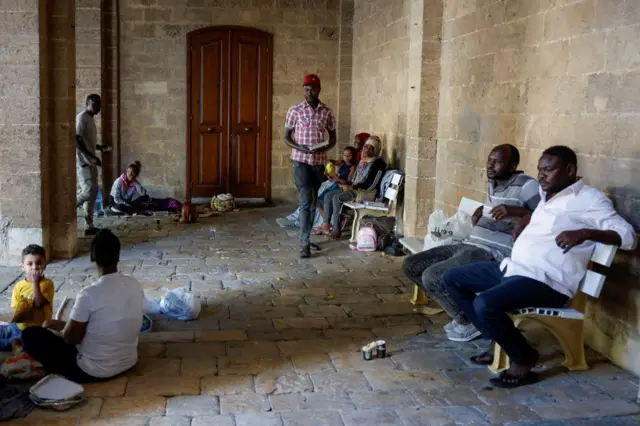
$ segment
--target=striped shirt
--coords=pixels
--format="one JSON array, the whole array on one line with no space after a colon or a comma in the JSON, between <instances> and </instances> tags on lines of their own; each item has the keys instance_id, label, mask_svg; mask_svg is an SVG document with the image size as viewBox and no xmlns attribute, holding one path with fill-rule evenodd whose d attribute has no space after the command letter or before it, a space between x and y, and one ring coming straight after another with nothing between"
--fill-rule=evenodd
<instances>
[{"instance_id":1,"label":"striped shirt","mask_svg":"<svg viewBox=\"0 0 640 426\"><path fill-rule=\"evenodd\" d=\"M488 181L487 198L487 205L493 208L502 205L522 207L533 212L540 201L539 184L535 179L521 172L517 172L506 181L501 183L494 180ZM483 215L473 228L470 237L464 243L476 246L489 251L497 261L510 255L513 244L512 234L521 217L507 217L501 220L494 220L485 210Z\"/></svg>"}]
</instances>

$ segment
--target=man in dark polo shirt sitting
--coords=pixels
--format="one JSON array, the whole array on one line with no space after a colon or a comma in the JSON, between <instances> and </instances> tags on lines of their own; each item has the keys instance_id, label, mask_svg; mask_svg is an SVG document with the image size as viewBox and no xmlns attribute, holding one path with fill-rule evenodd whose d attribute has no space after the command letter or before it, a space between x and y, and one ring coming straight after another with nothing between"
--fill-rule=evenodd
<instances>
[{"instance_id":1,"label":"man in dark polo shirt sitting","mask_svg":"<svg viewBox=\"0 0 640 426\"><path fill-rule=\"evenodd\" d=\"M473 229L470 238L458 244L436 247L405 258L404 265L404 274L440 304L453 320L444 327L447 337L453 341L471 341L482 334L468 319L460 307L443 288L442 276L448 269L481 261L500 260L510 255L513 242L512 234L520 219L533 211L540 201L539 186L535 179L517 170L520 158L517 148L508 144L496 146L489 154L486 167L488 180L487 193L487 205L491 207L491 211L484 211L481 206L472 217Z\"/></svg>"}]
</instances>

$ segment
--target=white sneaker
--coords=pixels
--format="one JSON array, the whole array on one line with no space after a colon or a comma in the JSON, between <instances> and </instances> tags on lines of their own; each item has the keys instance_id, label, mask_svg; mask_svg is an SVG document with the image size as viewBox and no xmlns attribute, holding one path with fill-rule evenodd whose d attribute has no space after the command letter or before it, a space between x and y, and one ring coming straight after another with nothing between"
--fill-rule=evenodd
<instances>
[{"instance_id":1,"label":"white sneaker","mask_svg":"<svg viewBox=\"0 0 640 426\"><path fill-rule=\"evenodd\" d=\"M457 323L457 326L451 330L447 332L447 338L452 341L461 342L467 342L479 337L482 333L472 324L465 325Z\"/></svg>"},{"instance_id":2,"label":"white sneaker","mask_svg":"<svg viewBox=\"0 0 640 426\"><path fill-rule=\"evenodd\" d=\"M453 320L442 327L448 334L451 330L452 332L459 324L456 320Z\"/></svg>"}]
</instances>

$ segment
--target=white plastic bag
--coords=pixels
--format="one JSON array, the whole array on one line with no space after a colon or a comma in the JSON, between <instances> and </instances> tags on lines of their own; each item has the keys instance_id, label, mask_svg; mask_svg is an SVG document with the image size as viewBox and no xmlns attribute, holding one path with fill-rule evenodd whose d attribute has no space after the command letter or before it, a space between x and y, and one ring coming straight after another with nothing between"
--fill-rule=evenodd
<instances>
[{"instance_id":1,"label":"white plastic bag","mask_svg":"<svg viewBox=\"0 0 640 426\"><path fill-rule=\"evenodd\" d=\"M146 314L150 314L152 315L159 314L161 310L160 303L151 297L147 295L144 295L144 301L143 312Z\"/></svg>"},{"instance_id":2,"label":"white plastic bag","mask_svg":"<svg viewBox=\"0 0 640 426\"><path fill-rule=\"evenodd\" d=\"M471 217L465 213L461 212L457 212L454 216L447 217L442 210L436 210L430 216L428 222L428 232L424 240L423 250L427 250L435 247L457 243L469 237L472 229Z\"/></svg>"},{"instance_id":3,"label":"white plastic bag","mask_svg":"<svg viewBox=\"0 0 640 426\"><path fill-rule=\"evenodd\" d=\"M195 297L194 293L185 288L176 288L168 291L163 297L160 302L161 312L175 319L189 321L197 318L201 310L201 304L199 299Z\"/></svg>"}]
</instances>

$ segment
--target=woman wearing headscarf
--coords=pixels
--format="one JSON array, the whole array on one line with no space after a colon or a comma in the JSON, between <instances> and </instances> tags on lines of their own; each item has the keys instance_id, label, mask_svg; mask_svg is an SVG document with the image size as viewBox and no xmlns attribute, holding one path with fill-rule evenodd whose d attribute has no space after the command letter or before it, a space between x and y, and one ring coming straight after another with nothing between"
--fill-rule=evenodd
<instances>
[{"instance_id":1,"label":"woman wearing headscarf","mask_svg":"<svg viewBox=\"0 0 640 426\"><path fill-rule=\"evenodd\" d=\"M362 150L366 142L370 136L370 134L365 132L360 132L362 133L359 133L354 136L353 147L356 149L357 153L356 160L358 164L361 161L362 157Z\"/></svg>"},{"instance_id":2,"label":"woman wearing headscarf","mask_svg":"<svg viewBox=\"0 0 640 426\"><path fill-rule=\"evenodd\" d=\"M327 193L324 200L324 207L323 224L317 228L317 232L327 235L331 235L334 238L340 238L340 215L342 204L355 200L357 195L358 190L370 191L379 189L380 182L386 169L386 164L380 156L382 144L380 138L376 136L370 136L365 143L362 152L362 159L358 165L351 184L342 184L340 189Z\"/></svg>"},{"instance_id":3,"label":"woman wearing headscarf","mask_svg":"<svg viewBox=\"0 0 640 426\"><path fill-rule=\"evenodd\" d=\"M324 195L332 191L336 190L335 183L328 180L323 182L318 192L318 206L321 209L316 209L313 225L314 231L317 235L317 230L322 224L322 215L319 210L323 209L324 201ZM352 145L356 150L355 164L359 164L361 160L363 147L370 135L368 132L362 132L355 135L353 140ZM295 228L299 227L299 208L298 208L286 217L276 219L276 221L282 228Z\"/></svg>"}]
</instances>

